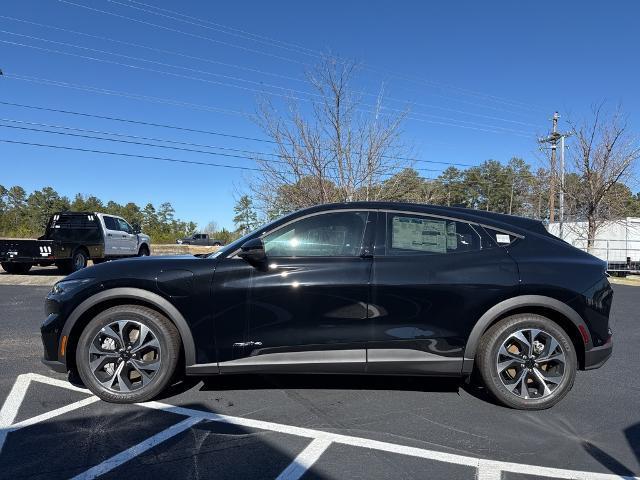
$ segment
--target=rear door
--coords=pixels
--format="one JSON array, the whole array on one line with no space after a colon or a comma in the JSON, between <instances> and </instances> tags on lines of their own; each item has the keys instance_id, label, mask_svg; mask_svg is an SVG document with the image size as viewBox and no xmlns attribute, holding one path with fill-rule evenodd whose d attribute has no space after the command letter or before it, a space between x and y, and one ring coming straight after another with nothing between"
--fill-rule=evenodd
<instances>
[{"instance_id":1,"label":"rear door","mask_svg":"<svg viewBox=\"0 0 640 480\"><path fill-rule=\"evenodd\" d=\"M465 221L426 215L418 213L381 212L372 271L372 293L370 309L372 313L372 338L368 348L368 371L384 373L406 373L455 374L461 371L466 340L477 319L494 304L518 293L518 277L516 265L504 248L499 247L482 227Z\"/></svg>"}]
</instances>

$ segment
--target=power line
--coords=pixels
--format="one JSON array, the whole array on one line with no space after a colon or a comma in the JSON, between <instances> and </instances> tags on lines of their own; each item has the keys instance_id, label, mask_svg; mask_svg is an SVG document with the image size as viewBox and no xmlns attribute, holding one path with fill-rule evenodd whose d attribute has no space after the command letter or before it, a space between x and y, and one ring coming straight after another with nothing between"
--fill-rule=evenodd
<instances>
[{"instance_id":1,"label":"power line","mask_svg":"<svg viewBox=\"0 0 640 480\"><path fill-rule=\"evenodd\" d=\"M235 115L247 118L253 116L245 112L237 111L208 105L198 104L177 100L125 92L86 85L76 84L56 80L24 75L9 74L5 73L3 78L29 82L33 83L72 89L105 95L114 96L148 102L168 105L205 111Z\"/></svg>"},{"instance_id":2,"label":"power line","mask_svg":"<svg viewBox=\"0 0 640 480\"><path fill-rule=\"evenodd\" d=\"M171 124L164 124L139 120L88 113L75 111L23 104L12 102L0 101L0 104L15 107L79 116L104 120L120 122L189 132L223 137L244 140L266 143L277 145L278 142L268 139L244 136L208 130L197 129ZM383 158L416 162L468 167L474 165L466 163L439 161L400 156L383 156Z\"/></svg>"},{"instance_id":3,"label":"power line","mask_svg":"<svg viewBox=\"0 0 640 480\"><path fill-rule=\"evenodd\" d=\"M250 171L264 172L264 170L259 168L206 162L192 160L178 159L170 157L164 157L134 154L76 147L29 142L20 141L0 138L0 142L11 144L21 145L64 150L115 156L120 156L130 158L136 158L186 164L223 168L227 168L239 170ZM464 181L465 184L486 186L490 179L479 181ZM444 181L441 178L423 177L424 180L433 181ZM272 173L276 173L284 175L291 175L293 172L272 171ZM532 175L523 177L529 177L536 178L535 176ZM392 175L395 173L386 173L385 175Z\"/></svg>"},{"instance_id":4,"label":"power line","mask_svg":"<svg viewBox=\"0 0 640 480\"><path fill-rule=\"evenodd\" d=\"M34 128L11 125L4 125L0 124L0 128L9 128L34 132L52 134L103 141L107 141L132 145L160 148L175 150L186 152L251 160L290 165L288 161L271 159L267 160L256 157L215 152L179 147L175 147L153 143L145 142L124 140L115 138L107 138L91 135L55 131L41 128ZM108 135L141 139L145 139L158 142L173 143L181 144L184 142L177 142L170 140L145 137L132 136L115 132L100 132L73 127L50 125L50 127L55 128L85 132L96 133L100 135ZM42 124L11 119L4 119L0 118L0 121L33 125L48 125ZM517 174L508 172L499 172L494 175L502 175L512 177L531 177L532 175ZM416 168L411 166L416 171L438 172L441 170L426 168ZM286 156L264 152L253 152L259 155L273 155L282 158L287 158ZM209 148L220 148L220 147L204 145ZM400 171L407 167L398 167Z\"/></svg>"},{"instance_id":5,"label":"power line","mask_svg":"<svg viewBox=\"0 0 640 480\"><path fill-rule=\"evenodd\" d=\"M516 107L530 109L534 107L523 102L506 99L500 97L455 86L443 84L429 80L422 79L408 75L400 75L394 72L364 64L364 68L374 72L383 73L398 78L426 85L452 89L464 94L500 102L509 105ZM126 4L113 0L106 0L112 3L134 9L187 24L218 31L221 29L217 28L212 28L204 24L213 24L217 27L221 27L222 25L186 15L177 12L130 0L129 3L133 3L162 11L173 13L174 15L163 14L146 9ZM319 58L323 56L322 52L298 46L297 48L302 48L310 52L313 57ZM196 20L201 23L196 23L176 17L175 15ZM536 110L541 111L540 106L534 106ZM297 52L302 54L309 55L309 53ZM287 48L281 47L271 44L280 48ZM289 61L295 61L290 58ZM222 32L225 33L232 35L227 32Z\"/></svg>"},{"instance_id":6,"label":"power line","mask_svg":"<svg viewBox=\"0 0 640 480\"><path fill-rule=\"evenodd\" d=\"M129 47L133 47L167 55L173 55L188 59L243 70L254 73L271 76L288 80L299 82L307 82L302 78L290 76L235 64L215 60L207 58L191 55L176 51L163 49L117 39L64 28L9 16L0 15L0 18L63 32L86 37L119 44Z\"/></svg>"},{"instance_id":7,"label":"power line","mask_svg":"<svg viewBox=\"0 0 640 480\"><path fill-rule=\"evenodd\" d=\"M263 171L258 168L205 162L164 157L142 155L125 153L82 148L38 143L32 142L27 142L5 139L0 138L0 142L6 143L40 147L66 150L108 155L128 157L163 161L179 163L200 165L214 167L226 168L251 171Z\"/></svg>"},{"instance_id":8,"label":"power line","mask_svg":"<svg viewBox=\"0 0 640 480\"><path fill-rule=\"evenodd\" d=\"M159 70L93 57L41 47L3 40L0 43L10 44L48 52L82 58L109 64L113 64L164 75L166 75L239 89L256 93L279 97L291 100L296 100L313 103L319 103L311 99L274 92L265 91L237 85ZM461 128L494 133L509 134L528 138L534 134L528 132L463 120L422 113L414 113L414 115L443 119L443 121L430 120L407 115L407 119L431 124ZM79 89L93 89L93 93L103 93L108 91L111 96L114 91L92 87L83 86ZM46 79L45 81L58 86L69 86L64 82ZM386 107L382 109L404 114L404 110ZM359 112L371 114L375 111L358 108ZM23 79L15 75L4 75L10 78ZM377 108L373 105L363 103L362 105L371 108ZM218 112L225 113L224 109L216 108ZM133 94L139 98L150 98ZM459 122L470 125L462 125L454 122ZM126 97L132 97L132 94L127 94ZM167 103L165 100L158 103ZM38 79L41 84L43 79ZM236 115L240 112L232 112Z\"/></svg>"},{"instance_id":9,"label":"power line","mask_svg":"<svg viewBox=\"0 0 640 480\"><path fill-rule=\"evenodd\" d=\"M192 33L137 19L123 15L83 5L66 0L59 0L57 1L96 12L124 19L130 21L162 29L192 37L228 46L271 57L309 67L310 65L291 58L273 54L259 50L249 48L236 44L230 42L226 42L209 37ZM443 84L439 88L451 88L456 89L468 95L476 95L482 98L491 99L495 101L509 102L490 95L474 92L457 87L448 87ZM194 25L196 24L178 18L165 15L154 12L148 11L150 13L168 18L172 18L177 21ZM386 73L398 78L403 78L415 82L416 80L404 75L404 77L392 72ZM421 84L439 86L434 82L420 79ZM120 4L127 7L141 10L145 10L138 7L134 7L130 5ZM383 71L380 69L366 68L375 71ZM515 103L511 106L518 107ZM523 105L519 108L526 108Z\"/></svg>"},{"instance_id":10,"label":"power line","mask_svg":"<svg viewBox=\"0 0 640 480\"><path fill-rule=\"evenodd\" d=\"M57 0L60 2L99 13L124 19L137 23L158 28L175 33L179 33L185 35L218 44L258 54L301 65L305 65L304 62L297 61L293 59L274 54L273 54L227 42L209 37L188 32L141 20L107 11L72 2L68 0Z\"/></svg>"},{"instance_id":11,"label":"power line","mask_svg":"<svg viewBox=\"0 0 640 480\"><path fill-rule=\"evenodd\" d=\"M301 91L284 87L222 74L147 59L88 47L80 45L56 41L31 35L21 34L0 29L0 32L13 35L80 49L163 66L221 77L262 86L291 91L307 95L320 96L312 92ZM205 58L188 55L178 52L165 50L120 40L57 27L10 17L0 15L0 18L8 19L75 34L149 50L165 54L181 56L187 58L231 67L241 69L255 73L267 75L300 82L306 81L298 78L222 62L213 61ZM424 108L436 109L503 122L536 127L536 124L468 111L453 108L401 99L387 96L385 100L401 103L410 104ZM356 91L357 94L376 97L375 94L364 91ZM471 103L473 105L485 108L483 105ZM54 53L67 54L61 52Z\"/></svg>"},{"instance_id":12,"label":"power line","mask_svg":"<svg viewBox=\"0 0 640 480\"><path fill-rule=\"evenodd\" d=\"M201 23L195 23L184 20L179 21L229 35L263 44L269 46L273 46L312 57L319 58L321 55L311 49L297 45L262 36L206 20L202 20L185 14L136 1L128 1L131 3L154 9L154 10L166 12L185 18L196 21ZM178 20L174 16L162 14L138 7L111 0L106 0L112 3L142 11L167 18ZM232 30L232 32L226 31L227 30Z\"/></svg>"}]
</instances>

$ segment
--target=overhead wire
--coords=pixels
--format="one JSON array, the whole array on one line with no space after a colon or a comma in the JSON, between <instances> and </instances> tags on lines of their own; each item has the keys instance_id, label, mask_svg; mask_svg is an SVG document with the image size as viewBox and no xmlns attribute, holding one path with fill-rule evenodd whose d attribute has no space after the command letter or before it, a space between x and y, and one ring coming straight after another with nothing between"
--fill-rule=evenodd
<instances>
[{"instance_id":1,"label":"overhead wire","mask_svg":"<svg viewBox=\"0 0 640 480\"><path fill-rule=\"evenodd\" d=\"M75 57L98 62L126 67L138 70L190 80L238 89L255 93L284 98L290 100L296 100L313 103L319 103L319 101L286 93L281 93L257 89L220 81L207 79L199 77L145 67L121 62L42 47L4 40L0 40L0 43L29 48L46 52ZM492 125L429 114L415 112L406 116L406 119L439 125L470 129L492 133L507 133L520 136L529 137L534 135L533 133ZM406 110L384 107L380 110L387 110L405 115ZM293 90L299 94L310 95L320 97L318 94ZM358 108L357 110L364 113L375 113L375 111ZM422 117L429 117L444 120L438 121L415 117L415 115ZM375 105L362 103L363 106L376 109ZM454 122L464 123L469 125L460 125ZM285 90L285 87L274 87ZM254 84L258 82L248 81ZM274 86L265 84L265 86Z\"/></svg>"},{"instance_id":2,"label":"overhead wire","mask_svg":"<svg viewBox=\"0 0 640 480\"><path fill-rule=\"evenodd\" d=\"M80 4L67 0L57 0L60 2L92 11L128 20L134 22L170 31L192 37L213 42L267 56L309 67L310 65L292 58L281 56L231 43L181 30L168 27L154 23L99 9ZM196 25L192 22L188 22L184 20L155 12L147 11L150 13L161 16L171 18L180 22ZM468 94L472 94L479 95L483 98L492 98L498 100L499 97L476 93L466 90ZM133 8L139 10L144 10L139 7L135 7L131 5L121 4L126 7ZM393 72L388 73L397 78L402 78L404 77ZM428 80L420 80L424 83L428 84ZM458 87L454 87L461 91L466 91ZM440 85L441 88L447 88L443 85ZM503 102L509 102L506 100L499 100ZM516 107L519 105L513 104L511 105ZM405 75L404 78L410 78Z\"/></svg>"},{"instance_id":3,"label":"overhead wire","mask_svg":"<svg viewBox=\"0 0 640 480\"><path fill-rule=\"evenodd\" d=\"M162 49L116 39L58 27L8 16L0 15L1 18L29 24L73 34L121 44L128 46L165 54L178 56L194 60L240 69L254 73L271 76L283 79L300 82L307 82L303 79L234 64L231 64L185 54L180 52ZM175 65L108 51L101 50L64 42L60 42L40 37L2 30L3 33L71 47L150 63L212 75L236 79L240 81L263 85L263 82L257 82L235 77L227 76L212 72ZM537 126L536 124L510 119L438 105L424 103L389 96L385 96L385 100L412 105L424 108L436 109L455 113L528 126ZM377 97L376 94L360 90L357 94L373 97ZM492 108L489 106L463 101L474 106ZM274 88L292 90L286 87L270 85ZM311 94L311 92L302 92L306 94Z\"/></svg>"}]
</instances>

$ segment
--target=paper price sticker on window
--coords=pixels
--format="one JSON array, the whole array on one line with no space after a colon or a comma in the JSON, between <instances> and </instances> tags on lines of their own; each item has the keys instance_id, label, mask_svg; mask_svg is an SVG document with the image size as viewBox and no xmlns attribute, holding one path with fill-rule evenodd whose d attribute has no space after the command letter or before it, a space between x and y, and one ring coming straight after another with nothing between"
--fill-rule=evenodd
<instances>
[{"instance_id":1,"label":"paper price sticker on window","mask_svg":"<svg viewBox=\"0 0 640 480\"><path fill-rule=\"evenodd\" d=\"M507 234L496 234L496 239L497 243L502 244L509 244L511 241L510 236Z\"/></svg>"}]
</instances>

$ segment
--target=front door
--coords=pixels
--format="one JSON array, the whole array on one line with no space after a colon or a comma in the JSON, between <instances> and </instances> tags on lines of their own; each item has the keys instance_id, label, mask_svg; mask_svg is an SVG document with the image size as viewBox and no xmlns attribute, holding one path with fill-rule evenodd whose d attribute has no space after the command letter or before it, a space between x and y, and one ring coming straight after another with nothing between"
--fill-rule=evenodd
<instances>
[{"instance_id":1,"label":"front door","mask_svg":"<svg viewBox=\"0 0 640 480\"><path fill-rule=\"evenodd\" d=\"M118 227L120 237L119 238L120 243L121 247L121 255L133 255L137 253L137 236L133 232L132 227L124 220L120 218L115 217Z\"/></svg>"},{"instance_id":2,"label":"front door","mask_svg":"<svg viewBox=\"0 0 640 480\"><path fill-rule=\"evenodd\" d=\"M273 370L308 372L319 371L364 372L366 363L366 345L371 331L368 317L369 283L372 261L367 247L373 241L375 213L363 211L335 211L316 214L295 220L263 236L268 266L263 270L238 264L224 275L228 286L248 280L250 285L246 302L246 326L244 338L225 346L219 344L220 360L220 371L246 371ZM240 316L242 293L230 288L230 294L239 296L232 304ZM242 272L249 273L250 279L240 279ZM229 258L226 263L243 261Z\"/></svg>"}]
</instances>

